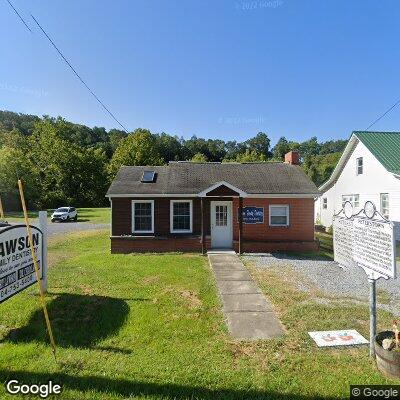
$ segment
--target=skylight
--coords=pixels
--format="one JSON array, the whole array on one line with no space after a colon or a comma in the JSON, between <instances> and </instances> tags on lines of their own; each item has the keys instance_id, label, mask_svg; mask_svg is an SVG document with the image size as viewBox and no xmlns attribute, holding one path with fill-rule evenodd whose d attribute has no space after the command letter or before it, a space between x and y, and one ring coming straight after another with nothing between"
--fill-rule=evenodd
<instances>
[{"instance_id":1,"label":"skylight","mask_svg":"<svg viewBox=\"0 0 400 400\"><path fill-rule=\"evenodd\" d=\"M146 183L150 182L154 182L155 176L155 171L144 171L142 177L141 182L146 182Z\"/></svg>"}]
</instances>

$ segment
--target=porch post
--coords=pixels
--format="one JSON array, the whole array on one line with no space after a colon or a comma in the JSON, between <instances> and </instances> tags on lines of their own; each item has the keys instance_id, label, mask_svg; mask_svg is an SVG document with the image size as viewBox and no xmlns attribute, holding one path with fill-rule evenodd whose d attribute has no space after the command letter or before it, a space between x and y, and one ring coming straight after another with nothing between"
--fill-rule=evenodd
<instances>
[{"instance_id":1,"label":"porch post","mask_svg":"<svg viewBox=\"0 0 400 400\"><path fill-rule=\"evenodd\" d=\"M205 240L204 223L204 206L203 197L201 197L201 238L202 250L202 254L205 254L206 252Z\"/></svg>"},{"instance_id":2,"label":"porch post","mask_svg":"<svg viewBox=\"0 0 400 400\"><path fill-rule=\"evenodd\" d=\"M243 199L240 195L239 197L239 201L238 218L239 225L238 223L239 244L238 248L239 252L239 254L242 254L242 227L243 229L242 222L242 218Z\"/></svg>"}]
</instances>

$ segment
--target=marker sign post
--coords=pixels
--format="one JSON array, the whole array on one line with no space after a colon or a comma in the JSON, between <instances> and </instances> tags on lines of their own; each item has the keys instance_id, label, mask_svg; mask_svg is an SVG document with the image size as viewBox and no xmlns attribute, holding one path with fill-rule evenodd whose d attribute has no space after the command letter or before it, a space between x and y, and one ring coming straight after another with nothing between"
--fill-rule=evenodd
<instances>
[{"instance_id":1,"label":"marker sign post","mask_svg":"<svg viewBox=\"0 0 400 400\"><path fill-rule=\"evenodd\" d=\"M0 228L0 303L8 299L37 282L33 260L32 252L30 248L26 225L9 225L4 227ZM47 280L47 254L46 235L44 235L42 229L45 231L46 227L42 224L47 222L41 215L40 219L41 223L39 228L35 226L31 226L32 230L33 242L39 266L39 273L43 289L46 290Z\"/></svg>"},{"instance_id":2,"label":"marker sign post","mask_svg":"<svg viewBox=\"0 0 400 400\"><path fill-rule=\"evenodd\" d=\"M354 215L351 202L346 202L343 209L333 217L333 238L334 260L344 267L352 267L357 266L362 268L366 272L370 286L370 355L375 356L374 343L376 332L376 281L380 278L388 279L396 277L396 251L394 230L394 226L392 222L384 218L376 209L375 205L371 202L366 202L363 210Z\"/></svg>"}]
</instances>

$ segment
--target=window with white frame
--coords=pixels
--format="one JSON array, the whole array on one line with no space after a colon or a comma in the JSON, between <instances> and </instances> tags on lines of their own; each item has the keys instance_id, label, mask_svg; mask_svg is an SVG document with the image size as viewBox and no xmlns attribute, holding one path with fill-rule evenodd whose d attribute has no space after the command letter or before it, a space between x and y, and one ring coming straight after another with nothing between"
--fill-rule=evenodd
<instances>
[{"instance_id":1,"label":"window with white frame","mask_svg":"<svg viewBox=\"0 0 400 400\"><path fill-rule=\"evenodd\" d=\"M192 200L171 200L170 205L170 229L172 233L192 233Z\"/></svg>"},{"instance_id":2,"label":"window with white frame","mask_svg":"<svg viewBox=\"0 0 400 400\"><path fill-rule=\"evenodd\" d=\"M359 175L363 174L363 157L360 157L356 159L356 169L357 175Z\"/></svg>"},{"instance_id":3,"label":"window with white frame","mask_svg":"<svg viewBox=\"0 0 400 400\"><path fill-rule=\"evenodd\" d=\"M352 204L353 208L358 208L359 206L359 194L353 194L349 195L343 195L342 198L342 208L343 208L346 202L350 202Z\"/></svg>"},{"instance_id":4,"label":"window with white frame","mask_svg":"<svg viewBox=\"0 0 400 400\"><path fill-rule=\"evenodd\" d=\"M154 200L133 200L132 203L132 228L133 232L138 233L154 233Z\"/></svg>"},{"instance_id":5,"label":"window with white frame","mask_svg":"<svg viewBox=\"0 0 400 400\"><path fill-rule=\"evenodd\" d=\"M289 224L289 206L287 205L270 205L269 210L269 225L272 226L288 226Z\"/></svg>"},{"instance_id":6,"label":"window with white frame","mask_svg":"<svg viewBox=\"0 0 400 400\"><path fill-rule=\"evenodd\" d=\"M381 193L380 196L380 211L383 216L388 219L389 219L389 194L387 193Z\"/></svg>"},{"instance_id":7,"label":"window with white frame","mask_svg":"<svg viewBox=\"0 0 400 400\"><path fill-rule=\"evenodd\" d=\"M322 207L323 209L327 209L327 206L328 200L325 196L323 199L322 197Z\"/></svg>"}]
</instances>

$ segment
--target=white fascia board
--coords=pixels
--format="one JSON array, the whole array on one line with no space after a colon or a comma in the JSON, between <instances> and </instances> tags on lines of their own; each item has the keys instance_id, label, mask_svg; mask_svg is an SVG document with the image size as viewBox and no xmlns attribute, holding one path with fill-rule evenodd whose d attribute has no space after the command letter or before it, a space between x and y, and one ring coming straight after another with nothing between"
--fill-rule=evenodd
<instances>
[{"instance_id":1,"label":"white fascia board","mask_svg":"<svg viewBox=\"0 0 400 400\"><path fill-rule=\"evenodd\" d=\"M164 197L183 198L194 198L199 196L199 194L139 194L118 194L106 195L109 199L116 198L160 198ZM311 193L304 194L300 193L292 194L281 193L281 194L277 193L273 194L250 194L246 193L241 197L254 198L311 198L320 197L321 193ZM231 196L208 196L211 197L233 197Z\"/></svg>"},{"instance_id":2,"label":"white fascia board","mask_svg":"<svg viewBox=\"0 0 400 400\"><path fill-rule=\"evenodd\" d=\"M313 198L318 197L322 194L318 193L314 193L308 194L310 193L304 194L299 193L297 194L287 194L284 193L280 194L248 194L247 198Z\"/></svg>"},{"instance_id":3,"label":"white fascia board","mask_svg":"<svg viewBox=\"0 0 400 400\"><path fill-rule=\"evenodd\" d=\"M352 135L345 149L329 179L318 188L321 192L323 192L329 188L338 178L348 159L355 147L359 141L359 140L354 133Z\"/></svg>"},{"instance_id":4,"label":"white fascia board","mask_svg":"<svg viewBox=\"0 0 400 400\"><path fill-rule=\"evenodd\" d=\"M167 197L175 197L192 198L197 197L197 194L162 194L158 193L154 194L150 194L150 193L146 194L140 193L142 194L135 193L131 193L133 194L112 194L106 195L106 197L111 198L127 198L125 197L132 198L138 198Z\"/></svg>"},{"instance_id":5,"label":"white fascia board","mask_svg":"<svg viewBox=\"0 0 400 400\"><path fill-rule=\"evenodd\" d=\"M241 197L247 197L248 195L247 193L231 184L225 181L221 181L214 184L206 189L202 191L197 194L198 197L202 197L206 196L209 192L223 185L238 193Z\"/></svg>"}]
</instances>

